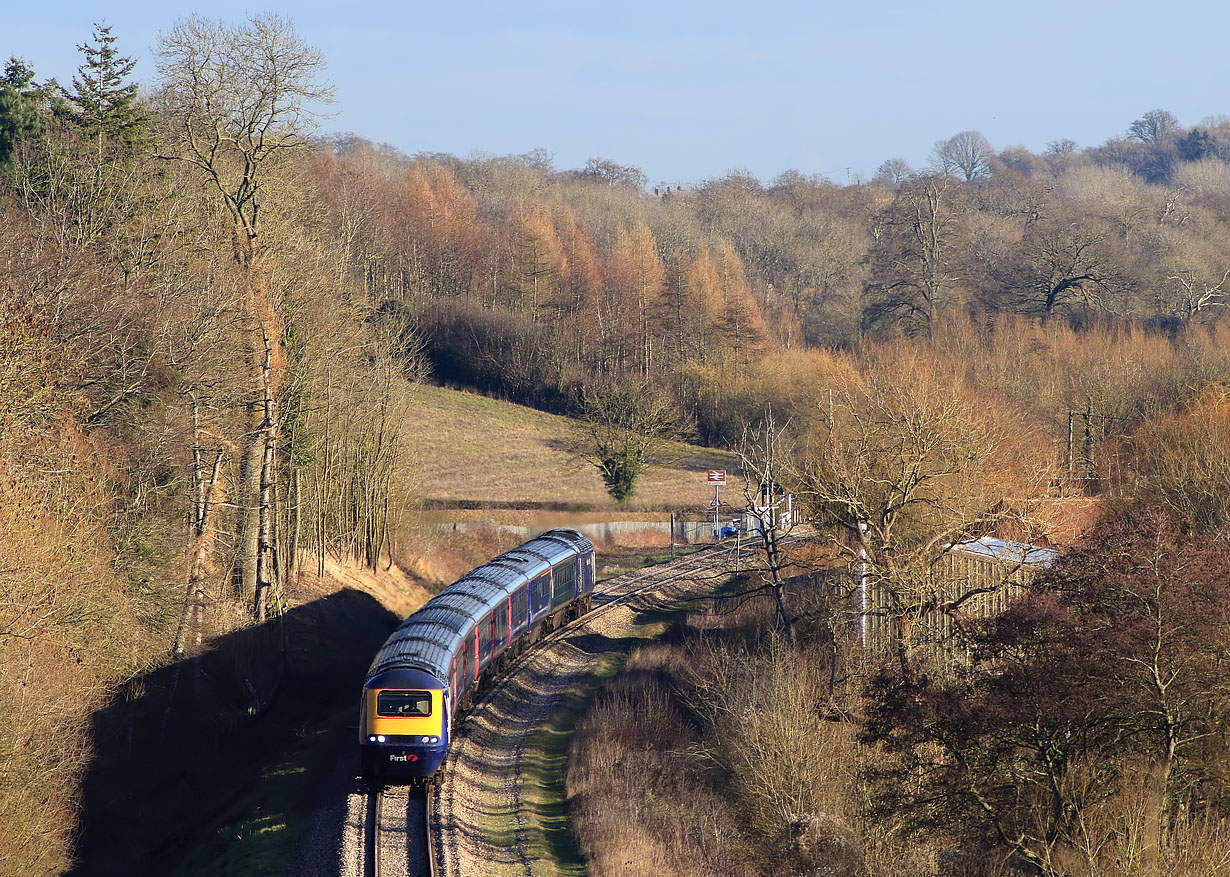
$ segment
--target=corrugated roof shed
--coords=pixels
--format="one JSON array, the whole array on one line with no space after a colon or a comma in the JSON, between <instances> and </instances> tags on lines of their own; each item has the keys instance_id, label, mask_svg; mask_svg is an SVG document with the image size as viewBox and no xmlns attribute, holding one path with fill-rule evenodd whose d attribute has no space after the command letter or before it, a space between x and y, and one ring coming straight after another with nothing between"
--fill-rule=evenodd
<instances>
[{"instance_id":1,"label":"corrugated roof shed","mask_svg":"<svg viewBox=\"0 0 1230 877\"><path fill-rule=\"evenodd\" d=\"M1049 567L1061 556L1056 550L1008 540L989 537L983 537L978 539L954 544L952 550L1009 563L1019 563L1026 566Z\"/></svg>"}]
</instances>

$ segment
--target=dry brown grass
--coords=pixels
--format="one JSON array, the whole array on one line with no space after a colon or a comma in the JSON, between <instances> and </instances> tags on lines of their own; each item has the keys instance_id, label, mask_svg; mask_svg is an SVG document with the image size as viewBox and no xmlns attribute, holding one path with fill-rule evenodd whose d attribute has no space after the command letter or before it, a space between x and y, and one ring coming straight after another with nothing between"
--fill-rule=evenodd
<instances>
[{"instance_id":1,"label":"dry brown grass","mask_svg":"<svg viewBox=\"0 0 1230 877\"><path fill-rule=\"evenodd\" d=\"M830 721L826 651L791 645L761 635L772 615L768 608L749 604L730 614L703 613L703 623L677 644L660 643L635 652L578 724L572 742L567 780L572 825L594 875L779 875L783 877L909 877L937 873L944 847L905 836L899 825L870 821L858 780L860 765L872 754L858 745L853 724ZM853 662L842 668L852 689L870 668Z\"/></svg>"},{"instance_id":2,"label":"dry brown grass","mask_svg":"<svg viewBox=\"0 0 1230 877\"><path fill-rule=\"evenodd\" d=\"M392 612L402 617L408 616L430 598L432 592L420 578L409 575L396 565L388 569L383 565L375 570L349 562L342 562L331 556L325 558L325 579L319 579L306 573L288 594L292 605L299 605L335 592L342 588L351 588L371 595ZM314 560L309 565L309 569L314 568Z\"/></svg>"},{"instance_id":3,"label":"dry brown grass","mask_svg":"<svg viewBox=\"0 0 1230 877\"><path fill-rule=\"evenodd\" d=\"M536 503L562 502L614 509L619 507L609 496L596 469L569 452L575 440L575 423L564 417L462 391L424 385L416 390L413 418L406 425L410 445L418 449L413 465L418 478L417 489L423 498ZM627 507L637 510L701 506L712 500L712 488L705 484L705 470L713 468L735 469L735 458L727 453L677 443L668 447L669 459L647 469Z\"/></svg>"},{"instance_id":4,"label":"dry brown grass","mask_svg":"<svg viewBox=\"0 0 1230 877\"><path fill-rule=\"evenodd\" d=\"M635 652L620 673L603 690L574 733L568 769L568 794L573 827L594 875L808 875L834 877L918 875L929 861L893 835L861 822L855 776L858 757L851 727L822 719L827 672L818 656L779 644L757 647L747 612L726 617L732 626L726 632L710 630L679 645L658 644Z\"/></svg>"},{"instance_id":5,"label":"dry brown grass","mask_svg":"<svg viewBox=\"0 0 1230 877\"><path fill-rule=\"evenodd\" d=\"M672 689L671 679L684 672L682 652L665 646L654 646L632 653L621 673L603 689L573 734L567 778L567 791L573 830L587 856L591 875L736 876L761 874L744 843L737 816L703 764L693 755L697 734Z\"/></svg>"}]
</instances>

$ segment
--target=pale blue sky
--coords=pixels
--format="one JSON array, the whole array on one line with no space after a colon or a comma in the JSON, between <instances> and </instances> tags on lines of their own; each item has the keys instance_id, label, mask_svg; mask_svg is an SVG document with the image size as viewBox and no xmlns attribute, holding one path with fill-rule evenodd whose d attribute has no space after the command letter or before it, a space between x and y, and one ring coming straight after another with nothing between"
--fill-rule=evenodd
<instances>
[{"instance_id":1,"label":"pale blue sky","mask_svg":"<svg viewBox=\"0 0 1230 877\"><path fill-rule=\"evenodd\" d=\"M510 154L542 147L555 154L558 169L577 168L595 156L641 167L653 182L693 184L741 168L766 181L790 168L845 183L848 174L869 176L890 156L923 167L935 142L965 129L979 130L998 149L1019 144L1039 153L1051 139L1070 138L1085 148L1124 133L1133 120L1152 108L1168 109L1186 126L1230 110L1226 71L1229 15L1223 3L1172 0L1166 3L1041 0L1000 4L986 2L875 0L725 2L506 0L251 4L232 2L36 2L6 12L0 28L0 61L14 55L27 59L40 79L54 76L67 85L81 59L75 45L89 40L93 21L106 20L122 52L138 59L137 77L147 84L157 75L151 51L159 31L193 11L235 24L255 12L275 11L289 18L307 42L324 52L338 95L327 130L349 131L407 152Z\"/></svg>"}]
</instances>

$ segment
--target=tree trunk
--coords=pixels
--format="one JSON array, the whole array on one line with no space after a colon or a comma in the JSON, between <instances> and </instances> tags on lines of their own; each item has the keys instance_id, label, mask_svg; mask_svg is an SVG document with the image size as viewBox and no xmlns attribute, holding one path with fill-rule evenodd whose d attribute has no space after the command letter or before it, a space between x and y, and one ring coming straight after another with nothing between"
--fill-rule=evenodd
<instances>
[{"instance_id":1,"label":"tree trunk","mask_svg":"<svg viewBox=\"0 0 1230 877\"><path fill-rule=\"evenodd\" d=\"M261 459L259 473L259 489L256 519L258 536L256 550L254 602L256 620L260 623L267 618L269 588L277 588L276 537L276 511L275 507L277 420L272 379L272 359L273 343L268 333L262 329L265 350L262 368L262 418L259 434Z\"/></svg>"},{"instance_id":2,"label":"tree trunk","mask_svg":"<svg viewBox=\"0 0 1230 877\"><path fill-rule=\"evenodd\" d=\"M221 502L219 482L224 451L218 449L208 482L201 476L193 512L193 541L187 589L174 649L174 657L181 658L186 654L189 641L200 642L205 609L205 585L210 569L210 560L216 540L217 528L217 510ZM194 454L199 454L199 449L194 449Z\"/></svg>"},{"instance_id":3,"label":"tree trunk","mask_svg":"<svg viewBox=\"0 0 1230 877\"><path fill-rule=\"evenodd\" d=\"M287 572L292 582L298 578L300 572L301 556L302 518L302 471L300 467L295 467L292 474L292 492L291 507L289 511L289 538L287 550Z\"/></svg>"},{"instance_id":4,"label":"tree trunk","mask_svg":"<svg viewBox=\"0 0 1230 877\"><path fill-rule=\"evenodd\" d=\"M237 501L240 516L239 541L236 582L241 597L252 597L257 592L257 568L260 551L260 497L265 445L263 423L259 413L263 408L258 404L254 404L250 416L250 427L246 436L241 462L240 485Z\"/></svg>"}]
</instances>

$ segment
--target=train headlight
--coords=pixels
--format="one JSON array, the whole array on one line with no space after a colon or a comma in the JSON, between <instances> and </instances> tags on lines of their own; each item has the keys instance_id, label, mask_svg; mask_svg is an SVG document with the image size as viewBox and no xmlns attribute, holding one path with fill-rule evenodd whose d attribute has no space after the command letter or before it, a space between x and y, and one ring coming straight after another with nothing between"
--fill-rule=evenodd
<instances>
[{"instance_id":1,"label":"train headlight","mask_svg":"<svg viewBox=\"0 0 1230 877\"><path fill-rule=\"evenodd\" d=\"M422 738L422 742L424 743L428 743L432 742L432 738L429 736L423 736Z\"/></svg>"},{"instance_id":2,"label":"train headlight","mask_svg":"<svg viewBox=\"0 0 1230 877\"><path fill-rule=\"evenodd\" d=\"M376 740L380 743L385 743L386 739L385 735L377 735Z\"/></svg>"},{"instance_id":3,"label":"train headlight","mask_svg":"<svg viewBox=\"0 0 1230 877\"><path fill-rule=\"evenodd\" d=\"M373 743L377 742L377 739L375 735L371 735L373 736L369 736L369 743Z\"/></svg>"}]
</instances>

